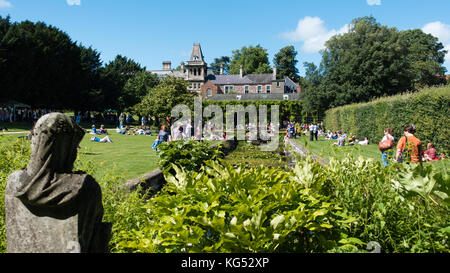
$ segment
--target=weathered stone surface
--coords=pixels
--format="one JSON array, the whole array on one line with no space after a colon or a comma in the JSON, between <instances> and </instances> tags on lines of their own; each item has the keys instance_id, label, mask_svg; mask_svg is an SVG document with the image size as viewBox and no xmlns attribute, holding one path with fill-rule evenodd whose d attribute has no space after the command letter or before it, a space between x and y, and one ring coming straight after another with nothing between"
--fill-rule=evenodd
<instances>
[{"instance_id":1,"label":"weathered stone surface","mask_svg":"<svg viewBox=\"0 0 450 273\"><path fill-rule=\"evenodd\" d=\"M140 187L145 192L151 189L155 192L158 192L166 183L162 170L158 169L155 170L150 172L139 178L130 180L126 184L122 185L122 189L127 191L130 192L135 191Z\"/></svg>"},{"instance_id":2,"label":"weathered stone surface","mask_svg":"<svg viewBox=\"0 0 450 273\"><path fill-rule=\"evenodd\" d=\"M56 253L79 252L106 252L111 230L111 225L107 223L102 223L103 212L101 188L90 175L82 173L72 173L73 164L76 158L78 144L83 137L84 131L68 117L60 113L53 113L44 116L35 125L32 134L30 162L26 169L15 172L9 176L5 194L7 252L14 253Z\"/></svg>"},{"instance_id":3,"label":"weathered stone surface","mask_svg":"<svg viewBox=\"0 0 450 273\"><path fill-rule=\"evenodd\" d=\"M40 253L79 253L81 250L78 240L78 216L74 215L64 219L59 219L47 216L39 216L34 214L24 205L20 199L16 198L13 194L14 190L10 187L16 183L20 183L23 172L19 171L12 174L8 180L8 186L5 193L6 216L7 236L7 253L25 253L29 252Z\"/></svg>"}]
</instances>

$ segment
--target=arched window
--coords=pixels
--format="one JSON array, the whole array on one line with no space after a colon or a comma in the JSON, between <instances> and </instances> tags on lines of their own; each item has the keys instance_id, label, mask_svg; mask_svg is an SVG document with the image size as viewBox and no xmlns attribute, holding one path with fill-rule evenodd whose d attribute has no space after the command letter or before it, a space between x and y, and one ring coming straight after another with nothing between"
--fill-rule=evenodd
<instances>
[{"instance_id":1,"label":"arched window","mask_svg":"<svg viewBox=\"0 0 450 273\"><path fill-rule=\"evenodd\" d=\"M209 97L213 96L212 95L212 91L209 87L206 92L206 96Z\"/></svg>"}]
</instances>

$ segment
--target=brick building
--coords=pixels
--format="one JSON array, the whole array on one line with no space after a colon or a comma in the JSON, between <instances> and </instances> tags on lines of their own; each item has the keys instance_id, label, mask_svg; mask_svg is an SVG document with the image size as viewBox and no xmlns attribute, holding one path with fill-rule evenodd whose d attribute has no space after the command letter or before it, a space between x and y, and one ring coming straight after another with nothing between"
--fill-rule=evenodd
<instances>
[{"instance_id":1,"label":"brick building","mask_svg":"<svg viewBox=\"0 0 450 273\"><path fill-rule=\"evenodd\" d=\"M171 76L184 79L190 83L189 89L197 92L203 99L209 99L217 95L222 95L245 94L246 99L251 99L253 95L262 94L269 98L274 94L279 94L300 93L301 89L300 85L291 80L288 76L281 79L277 79L277 70L274 66L273 73L267 74L254 74L244 75L242 67L239 75L223 75L221 68L219 75L215 75L208 67L203 55L200 44L194 44L190 58L186 64L182 62L178 71L171 68L171 62L164 61L162 70L153 70L149 72L156 73L159 78L164 77ZM290 99L299 96L286 96ZM281 97L273 95L274 98ZM256 100L259 96L254 96Z\"/></svg>"}]
</instances>

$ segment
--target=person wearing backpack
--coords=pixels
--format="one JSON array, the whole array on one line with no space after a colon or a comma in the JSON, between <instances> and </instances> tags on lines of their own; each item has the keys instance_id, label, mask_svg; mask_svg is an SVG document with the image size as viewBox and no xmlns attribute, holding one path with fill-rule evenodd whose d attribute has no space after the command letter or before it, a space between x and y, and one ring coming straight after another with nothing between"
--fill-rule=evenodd
<instances>
[{"instance_id":1,"label":"person wearing backpack","mask_svg":"<svg viewBox=\"0 0 450 273\"><path fill-rule=\"evenodd\" d=\"M397 145L396 161L401 162L406 159L405 152L407 152L411 163L418 163L422 165L422 155L421 157L422 149L422 145L420 140L414 136L416 129L414 125L408 125L403 129L404 133L404 137L401 137Z\"/></svg>"},{"instance_id":2,"label":"person wearing backpack","mask_svg":"<svg viewBox=\"0 0 450 273\"><path fill-rule=\"evenodd\" d=\"M386 128L384 131L384 136L379 144L379 148L381 152L384 167L386 167L387 166L389 161L387 159L392 158L393 154L392 148L394 147L394 142L395 140L393 136L393 129L391 128Z\"/></svg>"}]
</instances>

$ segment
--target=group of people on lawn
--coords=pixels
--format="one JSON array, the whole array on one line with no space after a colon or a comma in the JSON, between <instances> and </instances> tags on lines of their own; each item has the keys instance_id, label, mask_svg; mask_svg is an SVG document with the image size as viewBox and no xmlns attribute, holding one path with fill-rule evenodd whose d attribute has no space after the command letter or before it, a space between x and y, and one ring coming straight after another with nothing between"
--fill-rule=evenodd
<instances>
[{"instance_id":1,"label":"group of people on lawn","mask_svg":"<svg viewBox=\"0 0 450 273\"><path fill-rule=\"evenodd\" d=\"M332 140L336 140L338 141L334 143L331 145L342 146L346 146L346 139L348 142L347 146L360 145L366 146L369 144L369 140L366 136L363 140L358 140L356 136L352 134L348 135L345 132L343 133L340 131L333 133L329 130L326 135L326 139Z\"/></svg>"},{"instance_id":2,"label":"group of people on lawn","mask_svg":"<svg viewBox=\"0 0 450 273\"><path fill-rule=\"evenodd\" d=\"M445 156L442 152L439 158L437 155L437 152L434 146L431 142L427 144L427 150L424 152L421 141L414 135L416 132L416 127L413 125L409 125L404 127L403 131L404 135L400 138L396 147L396 151L394 159L398 162L402 162L408 158L412 163L418 163L434 161L440 160L445 158ZM393 156L393 152L391 150L394 146L393 128L387 128L383 131L385 135L379 144L380 149L382 153L384 165L388 165L388 158ZM387 142L390 142L386 145L383 145Z\"/></svg>"},{"instance_id":3,"label":"group of people on lawn","mask_svg":"<svg viewBox=\"0 0 450 273\"><path fill-rule=\"evenodd\" d=\"M318 140L318 136L323 136L322 124L320 123L303 124L290 122L288 122L284 124L287 126L286 133L286 137L291 138L295 138L298 136L304 136L308 135L308 131L309 133L310 141Z\"/></svg>"},{"instance_id":4,"label":"group of people on lawn","mask_svg":"<svg viewBox=\"0 0 450 273\"><path fill-rule=\"evenodd\" d=\"M414 135L416 131L416 127L413 125L409 125L404 127L403 131L404 135L399 140L396 146L394 145L395 140L393 130L392 128L386 128L384 131L384 135L379 144L379 148L381 152L384 166L387 166L389 158L393 158L396 162L402 162L406 159L413 163L418 163L441 160L446 156L442 153L440 157L437 156L437 153L433 143L428 143L426 152L423 150L421 141L416 137ZM368 145L369 141L367 137L365 137L364 141L360 141L351 133L349 137L346 133L343 134L339 131L335 133L328 131L326 138L329 139L335 139L338 141L331 145L346 146L346 140L348 140L348 146L356 145Z\"/></svg>"}]
</instances>

